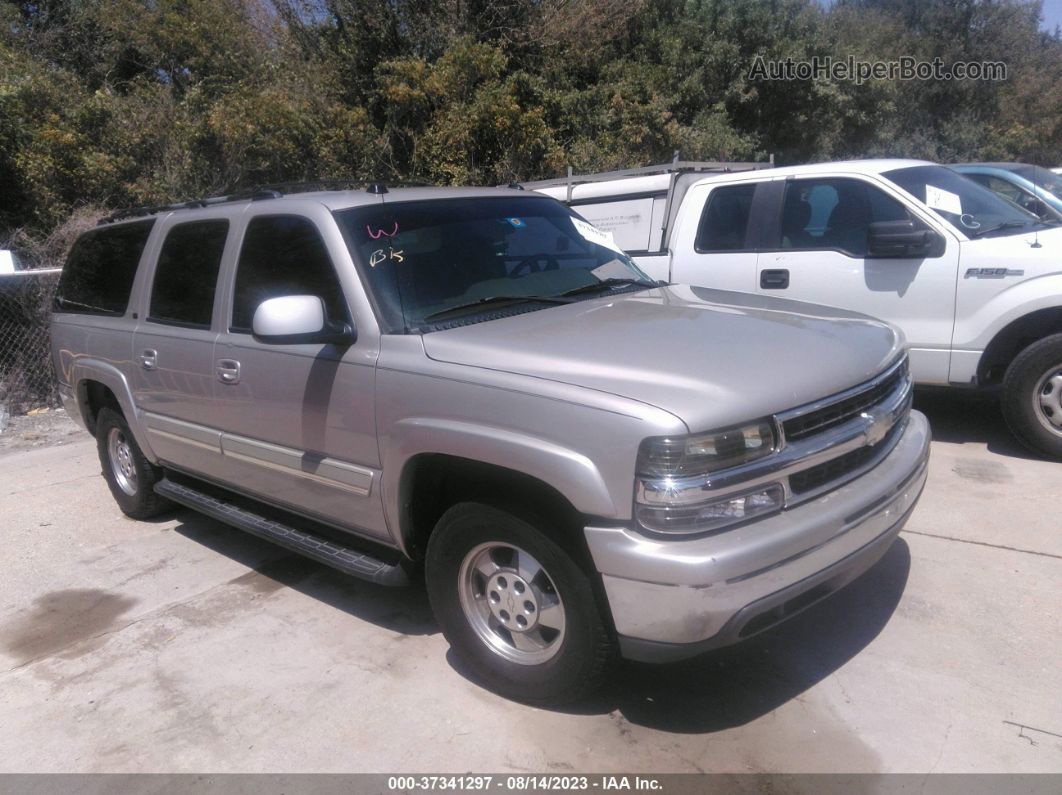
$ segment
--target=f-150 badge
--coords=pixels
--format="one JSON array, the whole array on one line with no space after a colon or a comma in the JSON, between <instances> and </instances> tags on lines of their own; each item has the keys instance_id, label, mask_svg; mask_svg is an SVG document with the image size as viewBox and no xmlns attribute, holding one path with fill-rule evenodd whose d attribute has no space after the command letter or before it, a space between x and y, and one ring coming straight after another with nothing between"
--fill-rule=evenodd
<instances>
[{"instance_id":1,"label":"f-150 badge","mask_svg":"<svg viewBox=\"0 0 1062 795\"><path fill-rule=\"evenodd\" d=\"M1009 276L1024 276L1024 270L1017 269L997 268L969 268L965 273L964 278L1003 278Z\"/></svg>"}]
</instances>

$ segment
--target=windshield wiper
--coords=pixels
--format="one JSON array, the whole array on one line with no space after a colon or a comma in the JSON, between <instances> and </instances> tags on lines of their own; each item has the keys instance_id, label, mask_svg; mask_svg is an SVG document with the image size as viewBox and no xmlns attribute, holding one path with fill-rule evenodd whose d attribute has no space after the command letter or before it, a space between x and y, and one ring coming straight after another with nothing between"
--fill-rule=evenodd
<instances>
[{"instance_id":1,"label":"windshield wiper","mask_svg":"<svg viewBox=\"0 0 1062 795\"><path fill-rule=\"evenodd\" d=\"M987 234L1012 228L1024 228L1028 222L1009 221L984 229L973 230L967 234L972 238L977 238Z\"/></svg>"},{"instance_id":2,"label":"windshield wiper","mask_svg":"<svg viewBox=\"0 0 1062 795\"><path fill-rule=\"evenodd\" d=\"M564 304L571 302L556 296L518 295L496 295L457 305L429 314L423 318L424 323L443 319L473 311L481 310L497 304L537 302L541 303Z\"/></svg>"},{"instance_id":3,"label":"windshield wiper","mask_svg":"<svg viewBox=\"0 0 1062 795\"><path fill-rule=\"evenodd\" d=\"M567 297L609 289L619 286L629 286L633 285L642 286L648 288L661 286L662 282L648 281L642 279L626 278L608 278L603 280L566 291L560 294L561 297Z\"/></svg>"}]
</instances>

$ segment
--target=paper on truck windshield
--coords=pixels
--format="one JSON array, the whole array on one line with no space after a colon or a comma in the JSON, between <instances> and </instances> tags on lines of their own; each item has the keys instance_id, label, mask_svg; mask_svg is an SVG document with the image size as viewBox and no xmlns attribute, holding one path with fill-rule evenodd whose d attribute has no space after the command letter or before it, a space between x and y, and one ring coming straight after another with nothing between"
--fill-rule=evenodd
<instances>
[{"instance_id":1,"label":"paper on truck windshield","mask_svg":"<svg viewBox=\"0 0 1062 795\"><path fill-rule=\"evenodd\" d=\"M926 204L931 208L945 212L961 216L963 214L960 197L957 194L926 184Z\"/></svg>"},{"instance_id":2,"label":"paper on truck windshield","mask_svg":"<svg viewBox=\"0 0 1062 795\"><path fill-rule=\"evenodd\" d=\"M606 247L622 255L623 251L617 245L611 232L606 232L602 231L580 219L572 217L572 222L576 229L583 238L592 243Z\"/></svg>"}]
</instances>

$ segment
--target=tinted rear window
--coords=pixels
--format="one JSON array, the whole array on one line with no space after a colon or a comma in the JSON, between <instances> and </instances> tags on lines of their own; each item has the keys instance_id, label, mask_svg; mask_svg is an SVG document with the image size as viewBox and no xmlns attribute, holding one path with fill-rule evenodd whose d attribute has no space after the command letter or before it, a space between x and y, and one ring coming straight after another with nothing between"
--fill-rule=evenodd
<instances>
[{"instance_id":1,"label":"tinted rear window","mask_svg":"<svg viewBox=\"0 0 1062 795\"><path fill-rule=\"evenodd\" d=\"M211 323L217 279L229 225L226 219L184 223L173 227L168 233L162 247L155 273L150 306L150 320L159 322L208 328Z\"/></svg>"},{"instance_id":2,"label":"tinted rear window","mask_svg":"<svg viewBox=\"0 0 1062 795\"><path fill-rule=\"evenodd\" d=\"M97 229L83 235L75 244L61 275L54 301L54 311L110 315L121 315L126 311L137 266L155 220L142 221Z\"/></svg>"},{"instance_id":3,"label":"tinted rear window","mask_svg":"<svg viewBox=\"0 0 1062 795\"><path fill-rule=\"evenodd\" d=\"M752 202L756 184L743 184L713 189L703 212L695 241L695 251L727 251L744 249Z\"/></svg>"}]
</instances>

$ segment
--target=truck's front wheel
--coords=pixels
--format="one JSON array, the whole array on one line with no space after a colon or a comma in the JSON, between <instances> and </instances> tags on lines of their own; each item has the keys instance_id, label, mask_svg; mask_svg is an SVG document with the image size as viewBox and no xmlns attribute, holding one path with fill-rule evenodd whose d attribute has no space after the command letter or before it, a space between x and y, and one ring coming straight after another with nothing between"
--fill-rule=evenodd
<instances>
[{"instance_id":1,"label":"truck's front wheel","mask_svg":"<svg viewBox=\"0 0 1062 795\"><path fill-rule=\"evenodd\" d=\"M599 609L589 577L561 547L533 525L508 512L478 503L461 503L450 508L440 519L428 543L425 575L428 591L436 618L459 660L486 686L504 696L529 703L561 703L577 699L599 685L615 657L615 641Z\"/></svg>"},{"instance_id":2,"label":"truck's front wheel","mask_svg":"<svg viewBox=\"0 0 1062 795\"><path fill-rule=\"evenodd\" d=\"M1013 433L1028 447L1052 458L1062 460L1062 334L1056 334L1034 343L1021 352L1007 369L1003 384L1002 408L1007 422Z\"/></svg>"}]
</instances>

